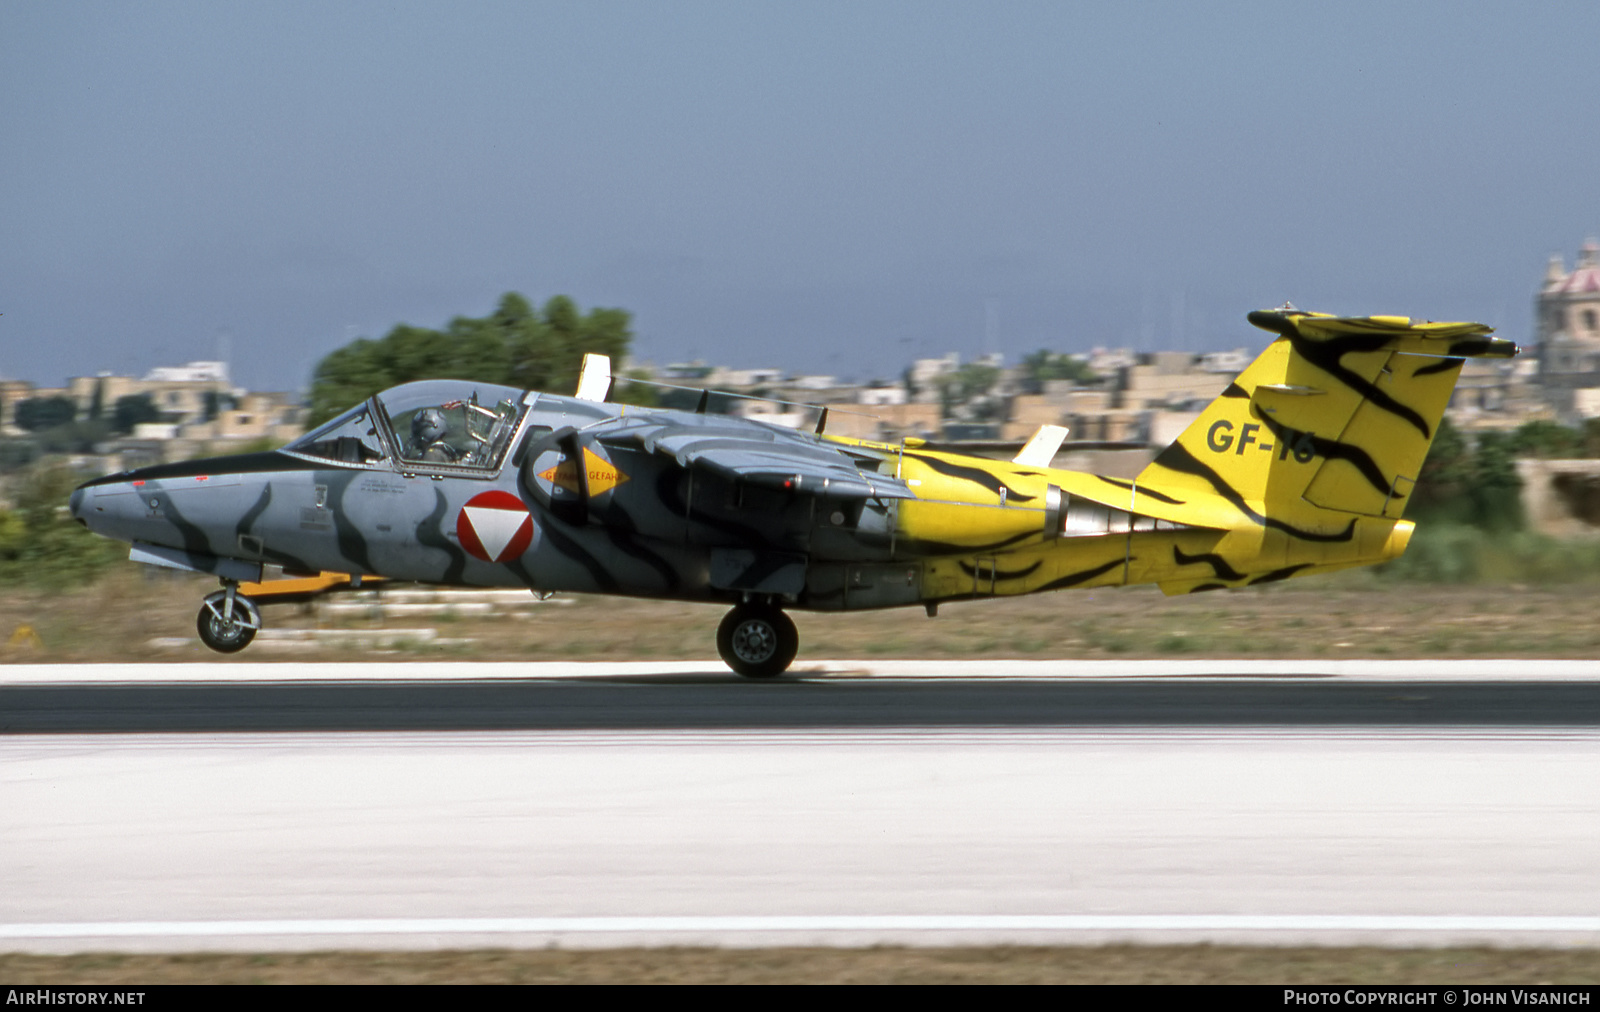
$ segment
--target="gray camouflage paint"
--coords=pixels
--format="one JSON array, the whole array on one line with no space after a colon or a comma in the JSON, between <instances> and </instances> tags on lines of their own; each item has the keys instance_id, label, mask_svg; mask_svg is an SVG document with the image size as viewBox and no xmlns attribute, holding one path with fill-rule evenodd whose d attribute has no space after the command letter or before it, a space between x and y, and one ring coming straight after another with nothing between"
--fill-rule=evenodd
<instances>
[{"instance_id":1,"label":"gray camouflage paint","mask_svg":"<svg viewBox=\"0 0 1600 1012\"><path fill-rule=\"evenodd\" d=\"M333 462L303 451L308 438L273 454L215 458L112 475L87 483L71 496L72 514L94 532L157 550L199 572L217 572L220 558L278 566L291 573L341 572L434 583L716 600L773 595L800 607L836 608L843 604L822 587L811 602L806 573L819 563L881 561L890 558L896 499L910 496L887 455L834 446L815 437L732 417L638 409L539 394L519 419L499 467L482 470L398 459L398 434L384 433L390 452L374 463ZM525 551L502 561L484 561L462 547L459 526L468 501L490 490L512 495L531 516L532 536ZM544 477L575 449L594 454L625 477L616 486L559 507L551 497L573 499L572 493Z\"/></svg>"}]
</instances>

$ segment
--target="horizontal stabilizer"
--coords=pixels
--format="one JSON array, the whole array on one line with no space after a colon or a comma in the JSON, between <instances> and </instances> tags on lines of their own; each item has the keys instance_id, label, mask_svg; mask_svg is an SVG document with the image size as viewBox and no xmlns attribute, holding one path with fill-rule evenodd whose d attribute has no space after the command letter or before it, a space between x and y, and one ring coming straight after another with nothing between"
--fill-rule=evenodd
<instances>
[{"instance_id":1,"label":"horizontal stabilizer","mask_svg":"<svg viewBox=\"0 0 1600 1012\"><path fill-rule=\"evenodd\" d=\"M1406 354L1467 358L1511 358L1520 352L1515 342L1490 337L1494 329L1481 323L1417 321L1398 316L1342 317L1286 309L1250 312L1248 322L1262 329L1305 342L1337 342L1351 350L1372 351L1382 348Z\"/></svg>"}]
</instances>

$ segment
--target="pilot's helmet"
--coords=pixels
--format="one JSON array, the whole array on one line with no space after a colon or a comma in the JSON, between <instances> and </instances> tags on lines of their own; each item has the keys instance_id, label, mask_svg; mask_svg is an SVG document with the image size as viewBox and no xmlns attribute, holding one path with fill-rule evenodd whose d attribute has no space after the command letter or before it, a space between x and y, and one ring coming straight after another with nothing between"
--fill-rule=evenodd
<instances>
[{"instance_id":1,"label":"pilot's helmet","mask_svg":"<svg viewBox=\"0 0 1600 1012\"><path fill-rule=\"evenodd\" d=\"M414 439L421 443L426 444L438 441L445 435L447 428L443 413L438 408L426 408L417 412L412 421L412 434Z\"/></svg>"}]
</instances>

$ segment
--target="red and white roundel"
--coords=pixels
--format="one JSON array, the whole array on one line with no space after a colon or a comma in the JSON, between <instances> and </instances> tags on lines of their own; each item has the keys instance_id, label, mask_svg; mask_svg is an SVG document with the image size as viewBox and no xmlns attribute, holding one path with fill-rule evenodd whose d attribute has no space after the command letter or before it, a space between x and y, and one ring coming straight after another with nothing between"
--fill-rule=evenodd
<instances>
[{"instance_id":1,"label":"red and white roundel","mask_svg":"<svg viewBox=\"0 0 1600 1012\"><path fill-rule=\"evenodd\" d=\"M456 529L460 545L475 558L492 562L504 562L521 555L531 544L533 533L532 519L524 503L515 495L500 489L479 493L467 502L458 516Z\"/></svg>"}]
</instances>

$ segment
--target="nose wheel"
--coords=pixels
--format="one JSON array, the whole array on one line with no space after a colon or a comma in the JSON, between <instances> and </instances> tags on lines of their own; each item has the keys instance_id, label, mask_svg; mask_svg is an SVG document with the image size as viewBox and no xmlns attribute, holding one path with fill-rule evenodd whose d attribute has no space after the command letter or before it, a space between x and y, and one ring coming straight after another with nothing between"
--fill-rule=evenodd
<instances>
[{"instance_id":1,"label":"nose wheel","mask_svg":"<svg viewBox=\"0 0 1600 1012\"><path fill-rule=\"evenodd\" d=\"M792 621L780 609L763 605L744 604L734 608L721 622L717 635L717 645L722 659L738 674L753 678L768 678L777 676L788 668L798 651L798 633Z\"/></svg>"},{"instance_id":2,"label":"nose wheel","mask_svg":"<svg viewBox=\"0 0 1600 1012\"><path fill-rule=\"evenodd\" d=\"M262 624L259 610L250 599L237 593L234 587L214 592L206 597L197 617L197 627L200 638L210 649L222 653L232 653L242 650L252 641Z\"/></svg>"}]
</instances>

